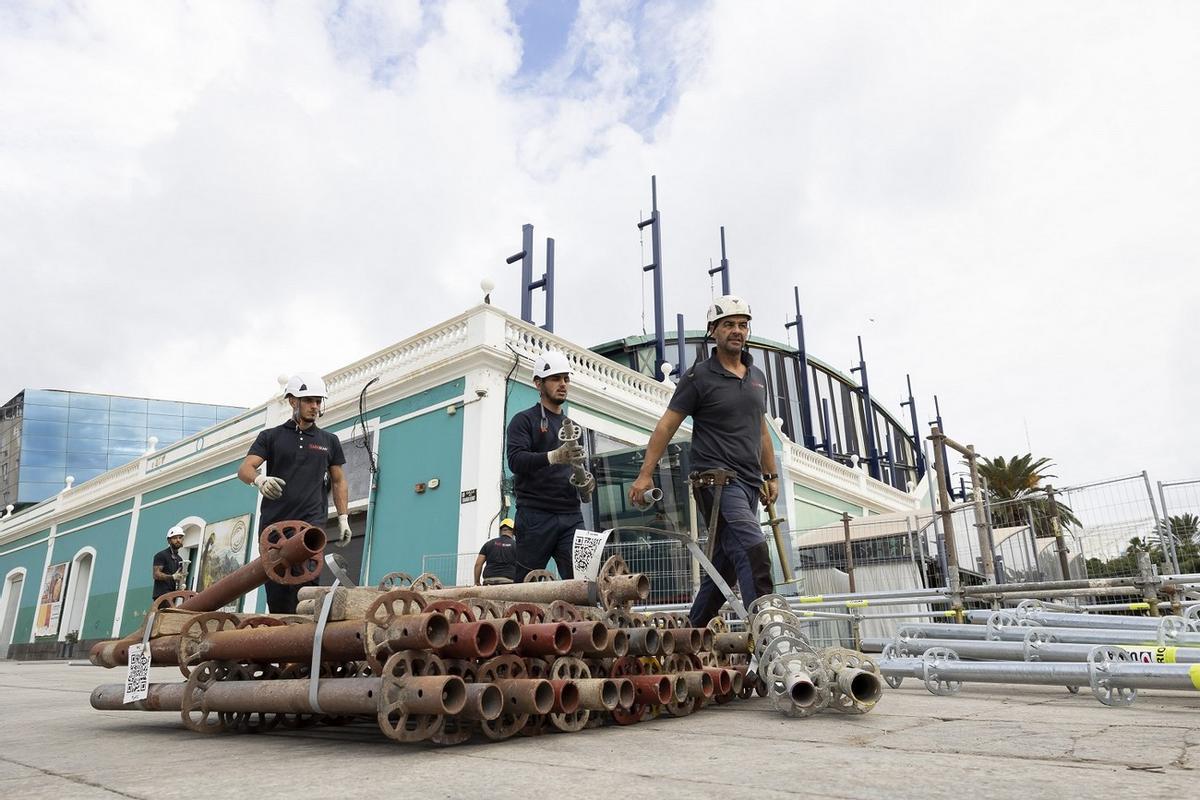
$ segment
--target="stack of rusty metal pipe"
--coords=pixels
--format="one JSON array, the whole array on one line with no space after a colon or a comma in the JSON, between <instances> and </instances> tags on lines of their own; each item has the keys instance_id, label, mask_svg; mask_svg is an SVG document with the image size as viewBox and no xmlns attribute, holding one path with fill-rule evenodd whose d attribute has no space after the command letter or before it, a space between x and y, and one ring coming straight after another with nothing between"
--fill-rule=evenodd
<instances>
[{"instance_id":1,"label":"stack of rusty metal pipe","mask_svg":"<svg viewBox=\"0 0 1200 800\"><path fill-rule=\"evenodd\" d=\"M155 610L147 636L154 665L178 665L186 680L150 684L146 699L125 704L123 682L100 685L90 699L96 710L176 711L187 728L201 732L245 732L319 724L372 724L393 741L453 744L477 737L493 741L550 731L574 732L609 722L627 726L659 713L684 717L708 705L751 696L758 684L744 651L717 648L713 630L691 628L683 615L642 615L628 611L628 603L644 598L650 587L644 575L631 575L620 560L609 560L597 581L545 581L482 587L443 587L431 576L392 582L388 588L302 586L297 615L241 614L196 607L195 597ZM110 667L128 663L128 647L146 635L145 629L135 637L104 643L92 651L93 663ZM321 546L324 540L297 528L291 535ZM210 595L230 603L228 586ZM276 574L259 568L266 581Z\"/></svg>"}]
</instances>

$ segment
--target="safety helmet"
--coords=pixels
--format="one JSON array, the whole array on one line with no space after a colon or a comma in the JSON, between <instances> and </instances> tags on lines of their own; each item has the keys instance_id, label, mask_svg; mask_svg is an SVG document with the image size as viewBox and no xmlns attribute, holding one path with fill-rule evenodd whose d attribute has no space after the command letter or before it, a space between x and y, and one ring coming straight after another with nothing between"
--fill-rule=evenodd
<instances>
[{"instance_id":1,"label":"safety helmet","mask_svg":"<svg viewBox=\"0 0 1200 800\"><path fill-rule=\"evenodd\" d=\"M571 366L566 356L559 352L547 350L536 359L534 364L533 377L542 379L554 375L571 373Z\"/></svg>"},{"instance_id":2,"label":"safety helmet","mask_svg":"<svg viewBox=\"0 0 1200 800\"><path fill-rule=\"evenodd\" d=\"M735 295L724 295L715 299L713 303L709 308L707 314L707 322L709 326L726 317L733 316L745 316L752 319L750 306L740 297Z\"/></svg>"},{"instance_id":3,"label":"safety helmet","mask_svg":"<svg viewBox=\"0 0 1200 800\"><path fill-rule=\"evenodd\" d=\"M168 531L165 537L169 540L177 536L181 537L185 536L185 532L181 526L176 525L171 527Z\"/></svg>"},{"instance_id":4,"label":"safety helmet","mask_svg":"<svg viewBox=\"0 0 1200 800\"><path fill-rule=\"evenodd\" d=\"M285 389L285 397L292 396L299 398L314 397L323 399L327 397L327 392L324 380L318 375L311 373L298 373L290 378Z\"/></svg>"},{"instance_id":5,"label":"safety helmet","mask_svg":"<svg viewBox=\"0 0 1200 800\"><path fill-rule=\"evenodd\" d=\"M500 523L500 528L509 527L507 528L514 529L515 525L513 518L504 518Z\"/></svg>"}]
</instances>

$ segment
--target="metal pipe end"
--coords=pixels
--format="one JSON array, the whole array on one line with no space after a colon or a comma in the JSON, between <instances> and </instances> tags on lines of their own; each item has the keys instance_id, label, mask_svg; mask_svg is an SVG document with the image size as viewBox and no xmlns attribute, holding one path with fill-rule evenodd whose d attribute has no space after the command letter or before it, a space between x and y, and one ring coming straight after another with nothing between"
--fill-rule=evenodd
<instances>
[{"instance_id":1,"label":"metal pipe end","mask_svg":"<svg viewBox=\"0 0 1200 800\"><path fill-rule=\"evenodd\" d=\"M536 686L533 693L533 701L537 714L543 714L550 713L554 705L555 695L554 688L548 680L541 679L536 682ZM578 697L576 694L576 699L578 702Z\"/></svg>"},{"instance_id":2,"label":"metal pipe end","mask_svg":"<svg viewBox=\"0 0 1200 800\"><path fill-rule=\"evenodd\" d=\"M443 646L449 641L450 635L450 624L446 617L439 614L431 614L425 624L425 634L431 646L435 648Z\"/></svg>"},{"instance_id":3,"label":"metal pipe end","mask_svg":"<svg viewBox=\"0 0 1200 800\"><path fill-rule=\"evenodd\" d=\"M676 642L674 636L663 633L655 629L651 629L653 635L647 634L647 649L652 653L657 653L665 656L672 655L675 651ZM652 639L657 640L658 647L651 647L650 643Z\"/></svg>"},{"instance_id":4,"label":"metal pipe end","mask_svg":"<svg viewBox=\"0 0 1200 800\"><path fill-rule=\"evenodd\" d=\"M615 681L608 679L604 679L601 685L601 701L605 708L610 711L618 706L620 700L620 689Z\"/></svg>"},{"instance_id":5,"label":"metal pipe end","mask_svg":"<svg viewBox=\"0 0 1200 800\"><path fill-rule=\"evenodd\" d=\"M808 673L792 673L787 682L787 690L793 704L800 707L807 707L815 703L817 694L816 689Z\"/></svg>"},{"instance_id":6,"label":"metal pipe end","mask_svg":"<svg viewBox=\"0 0 1200 800\"><path fill-rule=\"evenodd\" d=\"M555 651L560 655L564 655L570 652L572 644L572 634L569 626L564 623L560 623L555 628L553 634L553 643Z\"/></svg>"},{"instance_id":7,"label":"metal pipe end","mask_svg":"<svg viewBox=\"0 0 1200 800\"><path fill-rule=\"evenodd\" d=\"M554 707L555 713L571 714L578 710L581 700L579 688L575 681L565 680L554 687L556 696Z\"/></svg>"},{"instance_id":8,"label":"metal pipe end","mask_svg":"<svg viewBox=\"0 0 1200 800\"><path fill-rule=\"evenodd\" d=\"M482 684L482 689L476 695L478 718L487 721L493 720L500 716L504 708L504 699L503 694L495 684Z\"/></svg>"},{"instance_id":9,"label":"metal pipe end","mask_svg":"<svg viewBox=\"0 0 1200 800\"><path fill-rule=\"evenodd\" d=\"M502 621L496 620L492 621L498 629L499 641L499 649L504 652L511 652L517 649L520 644L521 638L521 630L520 625L515 619L509 618Z\"/></svg>"},{"instance_id":10,"label":"metal pipe end","mask_svg":"<svg viewBox=\"0 0 1200 800\"><path fill-rule=\"evenodd\" d=\"M484 624L476 624L474 634L474 642L477 650L480 654L480 658L488 658L494 655L499 644L499 635L496 629L492 626Z\"/></svg>"},{"instance_id":11,"label":"metal pipe end","mask_svg":"<svg viewBox=\"0 0 1200 800\"><path fill-rule=\"evenodd\" d=\"M623 678L615 681L618 693L618 705L625 710L631 708L635 701L636 697L636 692L633 683L627 678Z\"/></svg>"}]
</instances>

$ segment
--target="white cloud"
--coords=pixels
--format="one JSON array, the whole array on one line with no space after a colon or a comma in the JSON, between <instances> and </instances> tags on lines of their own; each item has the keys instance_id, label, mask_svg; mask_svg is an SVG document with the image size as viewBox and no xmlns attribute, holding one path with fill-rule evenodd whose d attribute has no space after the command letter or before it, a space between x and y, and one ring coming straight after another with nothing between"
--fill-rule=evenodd
<instances>
[{"instance_id":1,"label":"white cloud","mask_svg":"<svg viewBox=\"0 0 1200 800\"><path fill-rule=\"evenodd\" d=\"M718 252L718 225L727 225L734 285L756 308L756 333L782 340L794 283L800 286L811 352L844 369L856 358L854 335L864 335L875 395L895 408L910 371L925 420L937 391L951 433L994 455L1024 451L1026 420L1034 452L1054 457L1068 482L1149 469L1162 480L1195 475L1189 448L1200 432L1189 402L1200 390L1192 356L1198 246L1189 229L1198 209L1197 10L1189 4L1058 4L586 3L560 62L534 83L516 81L523 43L502 2L395 3L175 4L32 4L0 13L0 258L6 302L4 398L25 386L61 386L249 404L263 399L281 370L333 368L463 310L478 299L478 278L496 279L498 303L517 309L517 267L503 265L527 222L557 242L559 333L590 344L641 330L643 255L634 222L649 210L648 174L659 174L669 328L678 310L697 328L710 293L705 269Z\"/></svg>"}]
</instances>

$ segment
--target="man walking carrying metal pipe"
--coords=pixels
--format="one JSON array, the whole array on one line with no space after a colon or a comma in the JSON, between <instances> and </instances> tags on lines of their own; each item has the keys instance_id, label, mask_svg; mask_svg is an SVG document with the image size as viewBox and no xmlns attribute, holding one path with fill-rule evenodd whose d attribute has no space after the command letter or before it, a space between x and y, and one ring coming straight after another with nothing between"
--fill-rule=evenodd
<instances>
[{"instance_id":1,"label":"man walking carrying metal pipe","mask_svg":"<svg viewBox=\"0 0 1200 800\"><path fill-rule=\"evenodd\" d=\"M740 297L728 295L717 298L707 313L708 333L717 342L710 359L698 362L683 374L666 411L658 422L649 442L642 468L628 495L633 503L653 487L653 474L670 440L688 415L693 418L691 479L697 503L708 524L710 560L727 583L736 577L744 606L773 590L769 547L763 535L758 514L758 501L774 502L778 495L778 478L774 452L765 415L767 411L766 378L746 350L750 333L751 309ZM725 600L712 578L704 573L689 615L692 626L705 626Z\"/></svg>"},{"instance_id":2,"label":"man walking carrying metal pipe","mask_svg":"<svg viewBox=\"0 0 1200 800\"><path fill-rule=\"evenodd\" d=\"M507 460L514 477L516 500L516 567L513 580L520 583L530 571L544 568L552 556L562 579L573 579L572 546L575 531L584 527L580 505L582 497L589 497L594 485L594 479L579 487L572 482L572 476L585 460L584 448L576 440L559 438L567 419L561 412L569 391L571 369L567 358L559 352L547 351L536 359L533 372L534 385L539 390L539 403L516 414L508 424L506 438Z\"/></svg>"},{"instance_id":3,"label":"man walking carrying metal pipe","mask_svg":"<svg viewBox=\"0 0 1200 800\"><path fill-rule=\"evenodd\" d=\"M257 488L263 496L259 522L259 532L274 523L286 520L299 520L324 528L328 512L328 495L331 488L337 515L341 546L348 544L352 535L348 519L348 487L342 468L346 461L338 436L317 427L316 422L323 412L323 404L327 394L324 381L319 376L300 374L290 378L284 393L292 409L292 417L283 424L259 433L238 471L239 480ZM268 582L265 587L269 608L272 613L295 613L299 586ZM267 466L265 474L258 474L258 468L265 462Z\"/></svg>"}]
</instances>

